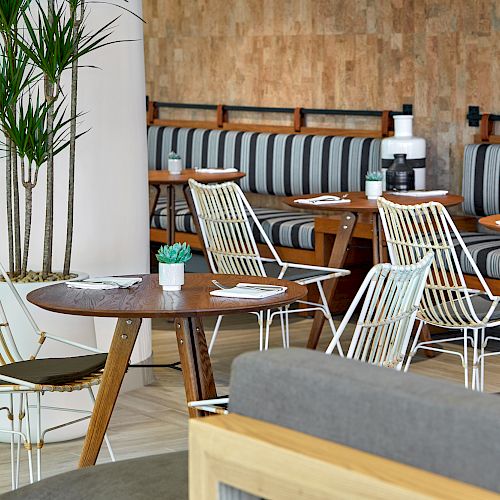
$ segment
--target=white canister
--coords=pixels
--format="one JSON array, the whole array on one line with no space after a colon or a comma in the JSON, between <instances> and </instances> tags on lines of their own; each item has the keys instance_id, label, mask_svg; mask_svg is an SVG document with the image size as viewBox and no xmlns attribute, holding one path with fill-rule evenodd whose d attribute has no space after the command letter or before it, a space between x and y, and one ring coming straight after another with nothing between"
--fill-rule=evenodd
<instances>
[{"instance_id":1,"label":"white canister","mask_svg":"<svg viewBox=\"0 0 500 500\"><path fill-rule=\"evenodd\" d=\"M173 159L169 158L168 161L168 171L173 174L180 174L183 168L182 163L182 159Z\"/></svg>"},{"instance_id":2,"label":"white canister","mask_svg":"<svg viewBox=\"0 0 500 500\"><path fill-rule=\"evenodd\" d=\"M426 188L426 141L422 138L413 136L413 115L398 115L394 117L394 136L383 139L381 145L382 168L385 174L386 170L394 162L394 154L406 154L406 163L415 170L415 189L420 190Z\"/></svg>"},{"instance_id":3,"label":"white canister","mask_svg":"<svg viewBox=\"0 0 500 500\"><path fill-rule=\"evenodd\" d=\"M382 196L383 190L383 182L381 179L380 181L366 180L365 185L365 193L367 198L371 200L376 199L381 196Z\"/></svg>"},{"instance_id":4,"label":"white canister","mask_svg":"<svg viewBox=\"0 0 500 500\"><path fill-rule=\"evenodd\" d=\"M164 291L180 291L184 282L184 263L175 263L171 264L163 263L159 263L159 283L162 287Z\"/></svg>"}]
</instances>

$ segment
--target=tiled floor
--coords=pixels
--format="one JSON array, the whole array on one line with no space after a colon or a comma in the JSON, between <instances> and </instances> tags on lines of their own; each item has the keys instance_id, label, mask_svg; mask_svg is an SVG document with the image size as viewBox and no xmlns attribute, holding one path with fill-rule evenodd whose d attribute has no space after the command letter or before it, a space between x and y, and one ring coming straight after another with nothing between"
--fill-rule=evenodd
<instances>
[{"instance_id":1,"label":"tiled floor","mask_svg":"<svg viewBox=\"0 0 500 500\"><path fill-rule=\"evenodd\" d=\"M127 393L119 398L111 423L109 433L116 456L120 460L138 456L187 449L188 418L185 406L184 391L181 372L173 369L155 369L156 381L153 385ZM231 360L240 353L258 348L258 335L254 318L251 314L234 317L227 317L213 353L213 366L220 394L227 390ZM82 445L82 438L68 442L44 445L43 454L43 467L45 477L75 468ZM457 357L441 355L433 359L419 358L412 367L412 371L443 378L462 383L463 373ZM154 346L155 360L159 362L171 362L177 360L176 344L171 323L161 320L154 322ZM0 492L10 489L10 460L9 445L0 443ZM297 319L291 322L291 346L304 346L311 323L309 319ZM498 391L500 387L500 359L493 358L488 364L487 390ZM271 346L280 347L279 323L272 328ZM107 451L103 448L99 462L109 461ZM320 348L325 349L328 342L326 334ZM23 456L23 483L27 480ZM208 321L205 328L209 332L213 323Z\"/></svg>"}]
</instances>

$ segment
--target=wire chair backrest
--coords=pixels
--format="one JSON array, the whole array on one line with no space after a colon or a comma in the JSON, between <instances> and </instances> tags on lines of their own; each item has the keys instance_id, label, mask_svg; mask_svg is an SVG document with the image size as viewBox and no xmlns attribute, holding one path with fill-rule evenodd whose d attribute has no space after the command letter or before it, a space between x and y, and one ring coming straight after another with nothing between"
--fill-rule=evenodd
<instances>
[{"instance_id":1,"label":"wire chair backrest","mask_svg":"<svg viewBox=\"0 0 500 500\"><path fill-rule=\"evenodd\" d=\"M364 280L349 309L343 319L332 342L326 352L331 353L351 319L359 303L363 300L362 305L346 357L380 366L401 369L408 346L419 305L429 270L434 257L433 252L428 252L418 263L406 266L397 266L390 264L379 264L373 267Z\"/></svg>"},{"instance_id":2,"label":"wire chair backrest","mask_svg":"<svg viewBox=\"0 0 500 500\"><path fill-rule=\"evenodd\" d=\"M2 302L0 300L0 365L9 364L15 362L24 361L19 351L7 316ZM35 334L39 336L43 334L35 321L11 280L8 274L2 264L0 264L0 273L22 311L26 317ZM41 343L39 343L32 357L36 357L41 346Z\"/></svg>"},{"instance_id":3,"label":"wire chair backrest","mask_svg":"<svg viewBox=\"0 0 500 500\"><path fill-rule=\"evenodd\" d=\"M256 217L246 198L238 185L232 182L207 185L199 183L191 179L189 183L194 204L197 214L204 243L212 272L223 274L238 274L243 275L266 276L266 274L252 228L260 233L262 238L269 247L274 258L281 262L275 250Z\"/></svg>"},{"instance_id":4,"label":"wire chair backrest","mask_svg":"<svg viewBox=\"0 0 500 500\"><path fill-rule=\"evenodd\" d=\"M436 201L412 206L397 204L383 198L378 198L378 207L392 264L405 265L416 263L427 251L432 250L435 255L427 281L420 307L419 316L427 322L444 327L462 327L482 324L488 320L495 308L495 298L492 294L445 207ZM478 292L467 287L455 245L460 245L463 254L469 262L482 287L482 291L493 301L491 307L483 317L478 318L470 297Z\"/></svg>"}]
</instances>

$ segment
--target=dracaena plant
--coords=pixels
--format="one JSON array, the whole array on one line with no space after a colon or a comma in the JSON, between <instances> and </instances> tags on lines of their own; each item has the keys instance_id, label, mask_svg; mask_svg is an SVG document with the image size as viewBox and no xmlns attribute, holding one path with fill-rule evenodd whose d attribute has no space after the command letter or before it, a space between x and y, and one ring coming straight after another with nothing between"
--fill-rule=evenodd
<instances>
[{"instance_id":1,"label":"dracaena plant","mask_svg":"<svg viewBox=\"0 0 500 500\"><path fill-rule=\"evenodd\" d=\"M31 207L32 191L37 185L39 170L46 169L45 213L42 278L47 278L52 272L52 262L54 223L54 157L64 149L69 148L69 158L68 211L63 275L67 276L70 270L73 233L75 160L76 156L76 139L82 134L77 132L77 119L80 115L77 109L77 87L80 57L117 41L109 40L117 17L93 31L88 30L85 23L87 13L85 0L48 0L42 3L38 0L0 0L0 124L5 134L6 182L7 236L9 251L9 272L12 277L23 278L28 270L31 227ZM69 91L61 86L61 76L66 71L71 71L71 83ZM19 206L20 201L19 190L24 188L25 220L21 221ZM70 101L69 112L65 103L67 94ZM89 3L106 3L94 1Z\"/></svg>"}]
</instances>

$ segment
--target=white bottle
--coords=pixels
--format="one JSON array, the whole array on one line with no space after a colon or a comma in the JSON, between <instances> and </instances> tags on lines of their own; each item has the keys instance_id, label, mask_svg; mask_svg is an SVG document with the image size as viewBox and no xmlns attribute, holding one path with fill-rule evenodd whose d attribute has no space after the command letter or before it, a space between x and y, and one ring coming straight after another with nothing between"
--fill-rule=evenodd
<instances>
[{"instance_id":1,"label":"white bottle","mask_svg":"<svg viewBox=\"0 0 500 500\"><path fill-rule=\"evenodd\" d=\"M415 189L419 190L426 189L426 143L425 139L413 136L412 127L413 115L395 115L394 122L395 133L393 137L389 137L382 140L381 149L382 167L384 174L384 190L385 188L385 171L392 163L394 159L394 154L406 154L406 162L414 169L415 175Z\"/></svg>"}]
</instances>

